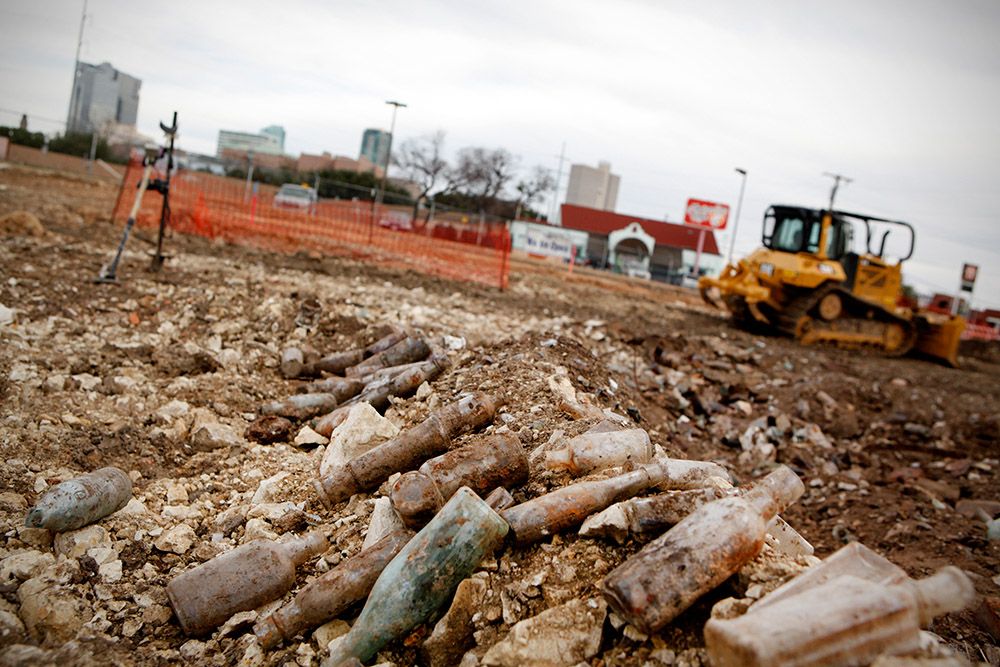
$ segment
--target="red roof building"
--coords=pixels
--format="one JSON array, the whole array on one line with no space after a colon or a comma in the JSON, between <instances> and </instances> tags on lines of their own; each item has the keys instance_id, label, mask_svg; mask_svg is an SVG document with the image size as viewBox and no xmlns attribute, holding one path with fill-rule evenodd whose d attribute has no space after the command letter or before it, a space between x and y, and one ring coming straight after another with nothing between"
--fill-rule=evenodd
<instances>
[{"instance_id":1,"label":"red roof building","mask_svg":"<svg viewBox=\"0 0 1000 667\"><path fill-rule=\"evenodd\" d=\"M635 222L656 241L650 264L651 278L668 282L679 282L680 276L691 268L685 265L683 251L696 251L701 230L692 227L563 203L561 207L561 227L590 233L588 245L588 260L598 268L607 268L608 248L608 236L611 232L625 228ZM703 255L721 255L714 232L706 230L702 251Z\"/></svg>"}]
</instances>

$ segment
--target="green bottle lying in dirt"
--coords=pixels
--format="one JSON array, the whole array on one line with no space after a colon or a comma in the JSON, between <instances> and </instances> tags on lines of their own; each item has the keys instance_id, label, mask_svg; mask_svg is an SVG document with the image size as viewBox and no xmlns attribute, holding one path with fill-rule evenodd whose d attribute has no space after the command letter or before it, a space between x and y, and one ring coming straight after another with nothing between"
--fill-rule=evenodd
<instances>
[{"instance_id":1,"label":"green bottle lying in dirt","mask_svg":"<svg viewBox=\"0 0 1000 667\"><path fill-rule=\"evenodd\" d=\"M67 480L47 490L28 513L25 522L26 526L47 529L57 532L73 530L95 522L115 512L125 506L132 497L132 481L125 472L115 467L106 467L79 477Z\"/></svg>"},{"instance_id":2,"label":"green bottle lying in dirt","mask_svg":"<svg viewBox=\"0 0 1000 667\"><path fill-rule=\"evenodd\" d=\"M459 583L473 572L482 560L490 555L502 542L508 531L508 524L469 488L463 486L440 511L400 552L386 567L376 582L360 615L348 634L331 647L331 655L322 663L324 667L334 667L352 659L365 663L389 642L402 636L429 618L450 599Z\"/></svg>"}]
</instances>

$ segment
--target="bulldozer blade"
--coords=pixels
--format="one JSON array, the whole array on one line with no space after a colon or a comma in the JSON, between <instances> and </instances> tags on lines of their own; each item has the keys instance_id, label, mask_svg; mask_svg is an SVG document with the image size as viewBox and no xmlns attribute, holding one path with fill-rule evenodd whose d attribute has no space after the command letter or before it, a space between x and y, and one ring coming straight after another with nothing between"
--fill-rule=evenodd
<instances>
[{"instance_id":1,"label":"bulldozer blade","mask_svg":"<svg viewBox=\"0 0 1000 667\"><path fill-rule=\"evenodd\" d=\"M705 303L716 308L723 309L724 305L721 300L721 296L720 291L717 287L708 285L699 285L699 290L702 298Z\"/></svg>"},{"instance_id":2,"label":"bulldozer blade","mask_svg":"<svg viewBox=\"0 0 1000 667\"><path fill-rule=\"evenodd\" d=\"M943 361L952 367L956 368L959 366L957 356L961 335L965 328L966 320L959 316L950 316L926 312L917 314L916 319L918 335L914 349L928 356Z\"/></svg>"}]
</instances>

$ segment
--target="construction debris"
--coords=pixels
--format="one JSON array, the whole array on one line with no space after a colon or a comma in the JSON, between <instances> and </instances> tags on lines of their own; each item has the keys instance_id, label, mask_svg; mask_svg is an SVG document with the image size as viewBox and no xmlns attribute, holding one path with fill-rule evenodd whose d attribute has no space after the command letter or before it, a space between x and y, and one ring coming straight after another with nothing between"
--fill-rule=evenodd
<instances>
[{"instance_id":1,"label":"construction debris","mask_svg":"<svg viewBox=\"0 0 1000 667\"><path fill-rule=\"evenodd\" d=\"M1000 555L984 524L997 518L1000 377L989 357L964 360L964 370L826 349L802 349L783 339L755 337L694 312L681 291L614 292L541 274L514 278L507 293L458 292L454 284L312 256L285 258L175 238L178 254L157 280L139 272L114 290L92 292L66 275L91 276L119 231L101 222L101 207L75 203L95 183L63 179L40 199L28 186L40 175L12 167L1 171L0 210L30 209L53 238L13 234L0 245L0 301L17 313L1 330L0 395L3 409L0 515L7 527L0 548L0 664L318 664L350 633L380 570L411 540L390 500L402 482L425 474L438 493L419 525L463 483L516 525L505 542L457 574L428 610L391 629L368 664L501 664L706 665L710 658L702 631L712 619L746 622L841 575L859 577L870 591L904 586L948 563L961 567L983 599L971 611L939 617L907 656L876 656L879 665L998 662L994 636ZM614 609L607 611L600 585L657 538L710 504L746 497L748 487L783 463L806 484L802 498L767 523L760 552L659 630L647 632ZM286 579L259 565L231 589L241 595L282 579L271 600L212 620L204 634L189 638L172 606L169 584L259 540L278 544L317 532L328 537L329 547L307 559ZM472 392L496 398L491 416L445 436L426 426L436 446L405 454L326 508L310 483L413 431ZM30 507L58 483L111 464L126 472L134 490L122 508L62 534L24 524ZM625 456L612 447L578 468L547 469L578 437L633 430L639 444ZM334 394L341 422L318 434L306 413L265 416L261 406L309 393ZM346 377L341 373L411 337L427 344L425 358ZM530 462L526 474L483 481L462 470L491 470L489 452L516 442ZM299 348L302 367L289 379L281 373L282 349ZM596 485L623 485L624 491L573 496ZM800 613L788 626L814 627L815 619ZM673 483L656 483L650 469L671 472ZM483 458L457 456L478 446Z\"/></svg>"}]
</instances>

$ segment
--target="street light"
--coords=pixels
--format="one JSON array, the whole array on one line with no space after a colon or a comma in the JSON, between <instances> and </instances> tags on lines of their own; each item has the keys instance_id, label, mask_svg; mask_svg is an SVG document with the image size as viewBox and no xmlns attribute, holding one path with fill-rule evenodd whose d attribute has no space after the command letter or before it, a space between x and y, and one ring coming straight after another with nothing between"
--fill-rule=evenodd
<instances>
[{"instance_id":1,"label":"street light","mask_svg":"<svg viewBox=\"0 0 1000 667\"><path fill-rule=\"evenodd\" d=\"M376 205L381 205L384 197L388 169L390 160L396 115L398 108L407 106L406 104L396 101L386 101L386 104L393 106L393 110L388 143L384 165L383 173L379 190L376 197Z\"/></svg>"},{"instance_id":2,"label":"street light","mask_svg":"<svg viewBox=\"0 0 1000 667\"><path fill-rule=\"evenodd\" d=\"M730 244L727 263L732 264L734 248L742 204L745 188L747 175L747 171L741 168L735 168L735 171L742 176L741 186L739 194L735 217Z\"/></svg>"}]
</instances>

